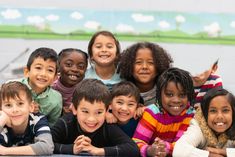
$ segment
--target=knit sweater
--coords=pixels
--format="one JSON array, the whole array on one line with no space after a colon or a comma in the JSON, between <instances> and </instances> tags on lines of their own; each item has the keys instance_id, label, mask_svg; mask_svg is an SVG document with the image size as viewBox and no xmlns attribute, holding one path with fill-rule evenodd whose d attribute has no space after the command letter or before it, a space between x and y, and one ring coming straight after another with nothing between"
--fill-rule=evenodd
<instances>
[{"instance_id":1,"label":"knit sweater","mask_svg":"<svg viewBox=\"0 0 235 157\"><path fill-rule=\"evenodd\" d=\"M222 81L221 77L217 75L211 74L208 78L206 82L202 85L198 87L196 87L194 88L195 96L195 103L201 103L204 96L210 89L218 87L222 87Z\"/></svg>"},{"instance_id":2,"label":"knit sweater","mask_svg":"<svg viewBox=\"0 0 235 157\"><path fill-rule=\"evenodd\" d=\"M146 157L147 155L147 147L153 144L155 138L158 137L165 142L168 155L171 156L173 149L174 144L182 135L184 131L186 131L189 125L191 119L193 118L194 114L194 110L193 108L188 106L180 115L174 116L171 115L165 111L161 111L157 105L153 104L149 106L148 106L146 110L145 110L141 119L138 125L134 134L133 139L137 144L140 150L141 154L142 157Z\"/></svg>"}]
</instances>

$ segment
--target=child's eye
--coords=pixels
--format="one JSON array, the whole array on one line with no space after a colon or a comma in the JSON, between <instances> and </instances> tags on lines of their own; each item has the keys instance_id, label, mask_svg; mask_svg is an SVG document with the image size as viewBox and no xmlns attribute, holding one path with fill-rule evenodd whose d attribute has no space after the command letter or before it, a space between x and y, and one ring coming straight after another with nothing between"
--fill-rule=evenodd
<instances>
[{"instance_id":1,"label":"child's eye","mask_svg":"<svg viewBox=\"0 0 235 157\"><path fill-rule=\"evenodd\" d=\"M135 64L140 65L144 62L141 61L136 61Z\"/></svg>"},{"instance_id":2,"label":"child's eye","mask_svg":"<svg viewBox=\"0 0 235 157\"><path fill-rule=\"evenodd\" d=\"M136 105L133 103L128 104L129 107L132 107Z\"/></svg>"},{"instance_id":3,"label":"child's eye","mask_svg":"<svg viewBox=\"0 0 235 157\"><path fill-rule=\"evenodd\" d=\"M72 67L72 64L70 63L65 63L65 66L68 67Z\"/></svg>"},{"instance_id":4,"label":"child's eye","mask_svg":"<svg viewBox=\"0 0 235 157\"><path fill-rule=\"evenodd\" d=\"M13 105L11 104L4 104L4 107L9 108Z\"/></svg>"},{"instance_id":5,"label":"child's eye","mask_svg":"<svg viewBox=\"0 0 235 157\"><path fill-rule=\"evenodd\" d=\"M79 64L77 67L77 68L82 70L85 69L85 65L83 64Z\"/></svg>"},{"instance_id":6,"label":"child's eye","mask_svg":"<svg viewBox=\"0 0 235 157\"><path fill-rule=\"evenodd\" d=\"M115 47L114 46L110 44L111 45L107 45L107 48L111 49L111 48Z\"/></svg>"},{"instance_id":7,"label":"child's eye","mask_svg":"<svg viewBox=\"0 0 235 157\"><path fill-rule=\"evenodd\" d=\"M25 104L23 102L19 102L18 105L21 106Z\"/></svg>"},{"instance_id":8,"label":"child's eye","mask_svg":"<svg viewBox=\"0 0 235 157\"><path fill-rule=\"evenodd\" d=\"M187 94L183 93L179 95L181 99L182 98L185 98L187 96L185 95Z\"/></svg>"},{"instance_id":9,"label":"child's eye","mask_svg":"<svg viewBox=\"0 0 235 157\"><path fill-rule=\"evenodd\" d=\"M230 112L230 109L226 109L228 108L222 110L223 113L227 113Z\"/></svg>"},{"instance_id":10,"label":"child's eye","mask_svg":"<svg viewBox=\"0 0 235 157\"><path fill-rule=\"evenodd\" d=\"M209 112L210 113L216 113L218 111L214 109L210 109Z\"/></svg>"},{"instance_id":11,"label":"child's eye","mask_svg":"<svg viewBox=\"0 0 235 157\"><path fill-rule=\"evenodd\" d=\"M54 73L55 72L54 69L49 69L47 70L51 73Z\"/></svg>"},{"instance_id":12,"label":"child's eye","mask_svg":"<svg viewBox=\"0 0 235 157\"><path fill-rule=\"evenodd\" d=\"M97 113L98 115L103 113L103 111L98 111Z\"/></svg>"},{"instance_id":13,"label":"child's eye","mask_svg":"<svg viewBox=\"0 0 235 157\"><path fill-rule=\"evenodd\" d=\"M82 113L88 113L88 111L84 110L82 110Z\"/></svg>"},{"instance_id":14,"label":"child's eye","mask_svg":"<svg viewBox=\"0 0 235 157\"><path fill-rule=\"evenodd\" d=\"M41 67L37 66L36 65L35 69L39 70L43 69Z\"/></svg>"},{"instance_id":15,"label":"child's eye","mask_svg":"<svg viewBox=\"0 0 235 157\"><path fill-rule=\"evenodd\" d=\"M164 94L168 97L173 97L173 94L171 93L166 93Z\"/></svg>"},{"instance_id":16,"label":"child's eye","mask_svg":"<svg viewBox=\"0 0 235 157\"><path fill-rule=\"evenodd\" d=\"M120 101L115 102L119 105L122 105L124 103Z\"/></svg>"}]
</instances>

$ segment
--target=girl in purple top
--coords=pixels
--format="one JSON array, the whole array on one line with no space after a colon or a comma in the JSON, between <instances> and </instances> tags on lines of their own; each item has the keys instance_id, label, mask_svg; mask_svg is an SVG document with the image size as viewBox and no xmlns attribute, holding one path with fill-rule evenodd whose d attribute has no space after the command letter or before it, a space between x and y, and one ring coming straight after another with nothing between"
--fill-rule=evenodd
<instances>
[{"instance_id":1,"label":"girl in purple top","mask_svg":"<svg viewBox=\"0 0 235 157\"><path fill-rule=\"evenodd\" d=\"M79 49L69 48L65 49L63 49L59 54L59 60L58 58L59 64L59 76L57 80L53 83L52 88L60 92L63 98L63 114L66 113L70 112L69 106L70 106L72 99L72 95L75 89L75 85L79 83L84 78L85 72L87 68L88 58L87 53Z\"/></svg>"}]
</instances>

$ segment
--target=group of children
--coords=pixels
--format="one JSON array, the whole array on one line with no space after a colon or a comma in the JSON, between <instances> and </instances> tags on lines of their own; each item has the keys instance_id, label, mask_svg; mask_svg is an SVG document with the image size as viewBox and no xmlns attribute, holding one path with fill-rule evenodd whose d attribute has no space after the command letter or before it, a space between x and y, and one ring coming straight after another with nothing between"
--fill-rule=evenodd
<instances>
[{"instance_id":1,"label":"group of children","mask_svg":"<svg viewBox=\"0 0 235 157\"><path fill-rule=\"evenodd\" d=\"M64 154L76 154L104 156L152 156L157 157L174 156L178 157L185 156L226 156L226 149L235 147L234 139L235 135L234 112L235 99L232 94L223 88L221 78L214 74L217 68L217 63L200 75L192 77L189 72L172 66L173 61L170 55L159 45L149 42L138 42L127 48L121 53L119 42L111 32L105 31L99 31L93 35L88 45L88 54L82 50L70 48L62 50L59 55L53 50L49 48L38 48L30 56L24 70L25 78L16 80L12 80L2 85L0 93L1 108L0 115L0 155L37 155ZM89 60L91 65L87 70Z\"/></svg>"}]
</instances>

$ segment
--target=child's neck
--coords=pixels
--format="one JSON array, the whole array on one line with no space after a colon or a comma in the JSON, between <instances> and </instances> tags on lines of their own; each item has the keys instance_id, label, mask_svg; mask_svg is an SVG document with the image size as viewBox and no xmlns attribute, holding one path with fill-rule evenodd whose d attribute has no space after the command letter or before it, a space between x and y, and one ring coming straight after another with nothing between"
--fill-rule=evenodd
<instances>
[{"instance_id":1,"label":"child's neck","mask_svg":"<svg viewBox=\"0 0 235 157\"><path fill-rule=\"evenodd\" d=\"M136 85L139 89L141 93L147 92L154 88L154 83L148 84L146 84L136 83Z\"/></svg>"},{"instance_id":2,"label":"child's neck","mask_svg":"<svg viewBox=\"0 0 235 157\"><path fill-rule=\"evenodd\" d=\"M116 70L115 66L113 65L114 66L103 67L96 65L95 68L96 74L102 79L106 80L111 79L114 74Z\"/></svg>"}]
</instances>

